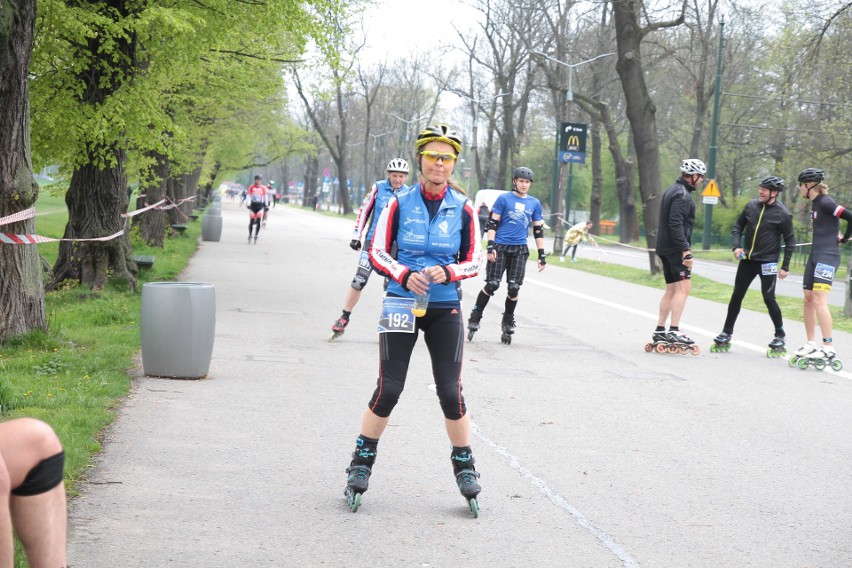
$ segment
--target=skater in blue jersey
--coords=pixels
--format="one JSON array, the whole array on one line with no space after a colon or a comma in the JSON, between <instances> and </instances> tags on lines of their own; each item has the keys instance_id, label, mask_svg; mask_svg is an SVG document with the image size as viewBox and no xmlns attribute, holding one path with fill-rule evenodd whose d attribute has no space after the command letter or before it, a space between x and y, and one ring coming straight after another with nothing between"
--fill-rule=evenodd
<instances>
[{"instance_id":1,"label":"skater in blue jersey","mask_svg":"<svg viewBox=\"0 0 852 568\"><path fill-rule=\"evenodd\" d=\"M538 253L538 270L543 271L546 265L544 249L544 224L541 204L538 199L527 194L534 179L532 169L518 166L513 172L513 191L500 195L493 206L487 226L487 251L486 284L479 294L468 321L468 339L472 340L474 333L480 329L480 322L486 306L500 285L503 274L506 273L507 291L502 321L502 342L509 345L515 329L514 316L520 288L523 283L529 251L527 239L531 225Z\"/></svg>"},{"instance_id":2,"label":"skater in blue jersey","mask_svg":"<svg viewBox=\"0 0 852 568\"><path fill-rule=\"evenodd\" d=\"M376 387L364 415L349 468L345 493L350 509L356 511L366 490L377 453L378 442L403 391L413 349L421 331L431 357L433 375L448 437L452 446L450 457L459 491L467 499L474 516L478 515L477 495L481 491L470 445L470 420L462 393L461 374L464 346L464 333L459 292L455 282L478 275L481 261L478 220L471 201L450 179L462 145L460 136L446 125L440 124L428 127L419 133L416 143L417 164L422 176L418 184L393 196L381 213L370 250L370 259L375 269L391 278L383 304L379 336L379 375ZM417 295L423 301L428 294L425 305L416 305ZM391 253L396 244L397 254Z\"/></svg>"},{"instance_id":3,"label":"skater in blue jersey","mask_svg":"<svg viewBox=\"0 0 852 568\"><path fill-rule=\"evenodd\" d=\"M347 291L341 316L334 322L329 340L334 340L344 333L345 329L349 322L352 311L359 300L361 293L373 271L369 259L369 253L376 225L382 211L390 199L396 192L406 189L405 183L409 172L409 165L403 158L394 158L387 165L387 179L376 181L369 192L365 197L357 214L352 239L349 245L355 251L361 251L356 272ZM362 240L364 240L364 247L362 251Z\"/></svg>"}]
</instances>

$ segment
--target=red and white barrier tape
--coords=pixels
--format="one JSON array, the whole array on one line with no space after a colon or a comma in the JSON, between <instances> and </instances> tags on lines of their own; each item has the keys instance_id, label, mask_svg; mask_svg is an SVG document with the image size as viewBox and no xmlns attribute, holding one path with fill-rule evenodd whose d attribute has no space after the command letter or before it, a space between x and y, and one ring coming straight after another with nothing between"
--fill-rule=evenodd
<instances>
[{"instance_id":1,"label":"red and white barrier tape","mask_svg":"<svg viewBox=\"0 0 852 568\"><path fill-rule=\"evenodd\" d=\"M38 235L22 234L0 233L0 243L11 244L33 244L50 242L69 241L77 242L88 241L108 241L116 238L125 233L123 229L112 235L104 237L72 239L64 238L51 238Z\"/></svg>"},{"instance_id":2,"label":"red and white barrier tape","mask_svg":"<svg viewBox=\"0 0 852 568\"><path fill-rule=\"evenodd\" d=\"M0 226L12 223L29 219L35 216L35 207L25 210L0 218Z\"/></svg>"},{"instance_id":3,"label":"red and white barrier tape","mask_svg":"<svg viewBox=\"0 0 852 568\"><path fill-rule=\"evenodd\" d=\"M154 208L167 201L164 199L154 204L149 205L141 209L138 209L131 212L122 214L121 216L127 218L133 217L146 211Z\"/></svg>"}]
</instances>

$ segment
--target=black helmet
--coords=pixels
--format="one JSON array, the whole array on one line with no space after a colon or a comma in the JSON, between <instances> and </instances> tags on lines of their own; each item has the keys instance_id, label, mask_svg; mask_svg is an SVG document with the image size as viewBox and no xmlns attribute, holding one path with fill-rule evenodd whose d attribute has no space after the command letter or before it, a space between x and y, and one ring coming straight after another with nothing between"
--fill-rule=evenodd
<instances>
[{"instance_id":1,"label":"black helmet","mask_svg":"<svg viewBox=\"0 0 852 568\"><path fill-rule=\"evenodd\" d=\"M437 124L428 126L417 135L416 146L418 150L427 143L434 141L440 141L450 144L456 151L457 156L462 150L462 140L460 135L445 124Z\"/></svg>"},{"instance_id":2,"label":"black helmet","mask_svg":"<svg viewBox=\"0 0 852 568\"><path fill-rule=\"evenodd\" d=\"M514 169L513 175L513 179L526 179L532 182L534 181L533 177L533 171L526 167L518 167Z\"/></svg>"},{"instance_id":3,"label":"black helmet","mask_svg":"<svg viewBox=\"0 0 852 568\"><path fill-rule=\"evenodd\" d=\"M760 187L767 189L771 191L775 191L782 192L785 188L785 181L781 178L774 176L767 176L761 180Z\"/></svg>"},{"instance_id":4,"label":"black helmet","mask_svg":"<svg viewBox=\"0 0 852 568\"><path fill-rule=\"evenodd\" d=\"M798 178L798 183L820 182L826 177L823 170L816 168L806 168L799 173Z\"/></svg>"}]
</instances>

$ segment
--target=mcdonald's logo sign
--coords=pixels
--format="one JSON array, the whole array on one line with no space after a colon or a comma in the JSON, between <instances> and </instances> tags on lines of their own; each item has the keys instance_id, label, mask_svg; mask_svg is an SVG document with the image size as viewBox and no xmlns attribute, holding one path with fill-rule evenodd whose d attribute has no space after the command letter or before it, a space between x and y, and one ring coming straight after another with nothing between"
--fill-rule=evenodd
<instances>
[{"instance_id":1,"label":"mcdonald's logo sign","mask_svg":"<svg viewBox=\"0 0 852 568\"><path fill-rule=\"evenodd\" d=\"M559 136L559 144L561 152L586 153L587 125L585 124L564 122L561 126Z\"/></svg>"}]
</instances>

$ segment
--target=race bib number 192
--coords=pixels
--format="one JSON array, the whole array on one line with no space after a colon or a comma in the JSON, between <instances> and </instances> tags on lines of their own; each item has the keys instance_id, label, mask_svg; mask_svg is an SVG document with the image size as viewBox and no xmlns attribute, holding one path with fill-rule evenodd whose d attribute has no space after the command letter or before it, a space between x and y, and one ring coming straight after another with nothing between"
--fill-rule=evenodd
<instances>
[{"instance_id":1,"label":"race bib number 192","mask_svg":"<svg viewBox=\"0 0 852 568\"><path fill-rule=\"evenodd\" d=\"M414 298L386 297L383 301L383 310L378 325L378 333L388 333L393 332L414 333L415 329L415 319L412 313L414 302Z\"/></svg>"}]
</instances>

